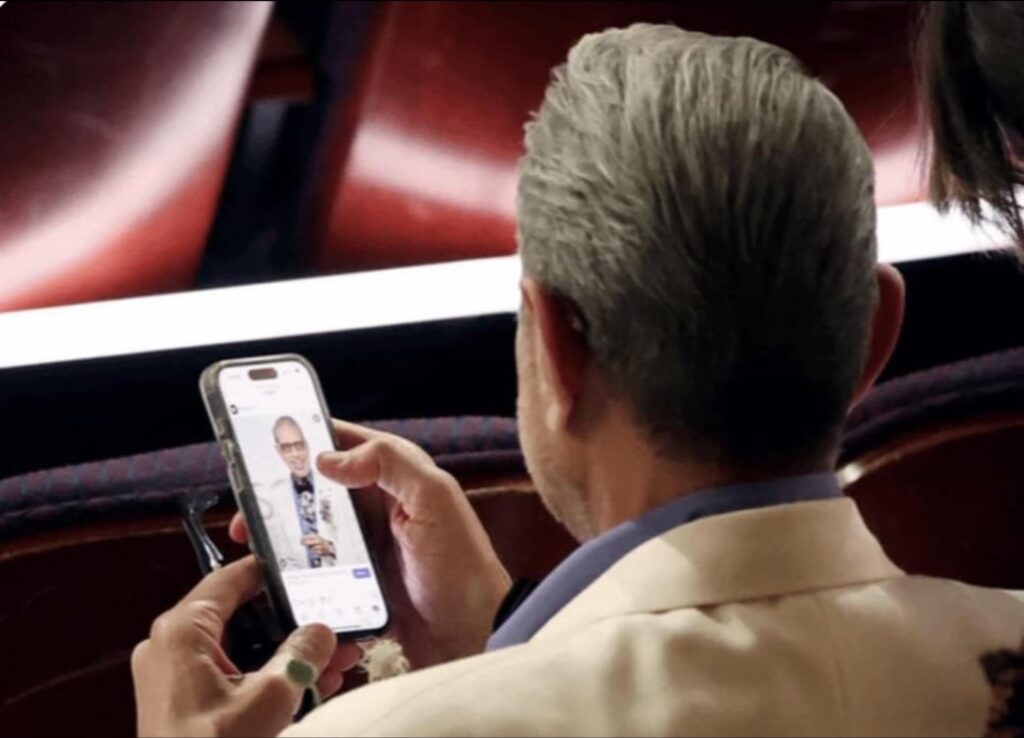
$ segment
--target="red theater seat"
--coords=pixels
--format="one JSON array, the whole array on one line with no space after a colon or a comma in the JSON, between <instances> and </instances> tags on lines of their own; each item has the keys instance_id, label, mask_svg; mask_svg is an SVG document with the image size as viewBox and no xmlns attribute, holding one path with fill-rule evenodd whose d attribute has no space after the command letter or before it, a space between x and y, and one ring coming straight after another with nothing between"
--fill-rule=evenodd
<instances>
[{"instance_id":1,"label":"red theater seat","mask_svg":"<svg viewBox=\"0 0 1024 738\"><path fill-rule=\"evenodd\" d=\"M787 47L840 96L861 128L876 156L878 204L887 205L922 199L916 159L921 138L913 98L910 56L916 5L908 2L755 3L751 2L512 2L381 2L362 60L358 82L335 115L319 205L313 216L312 264L319 270L344 271L507 254L514 251L514 193L524 124L540 104L552 67L563 62L568 50L583 34L638 22L672 22L689 30L730 35L749 35Z\"/></svg>"},{"instance_id":2,"label":"red theater seat","mask_svg":"<svg viewBox=\"0 0 1024 738\"><path fill-rule=\"evenodd\" d=\"M1015 349L911 374L881 385L851 414L839 473L847 493L857 500L866 520L897 564L909 572L954 578L976 584L1024 590L1024 561L1019 552L1024 520L1024 463L1020 462L1024 441L1024 349Z\"/></svg>"},{"instance_id":3,"label":"red theater seat","mask_svg":"<svg viewBox=\"0 0 1024 738\"><path fill-rule=\"evenodd\" d=\"M7 4L0 20L0 94L5 110L0 119L0 178L4 182L0 238L0 310L12 310L190 288L217 204L231 149L236 125L271 4L226 2L56 2Z\"/></svg>"}]
</instances>

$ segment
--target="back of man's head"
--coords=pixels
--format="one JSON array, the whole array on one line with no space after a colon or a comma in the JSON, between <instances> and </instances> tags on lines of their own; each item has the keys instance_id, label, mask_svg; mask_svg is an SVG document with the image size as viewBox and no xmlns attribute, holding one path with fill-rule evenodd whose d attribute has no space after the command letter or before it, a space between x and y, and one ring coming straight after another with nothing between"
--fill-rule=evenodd
<instances>
[{"instance_id":1,"label":"back of man's head","mask_svg":"<svg viewBox=\"0 0 1024 738\"><path fill-rule=\"evenodd\" d=\"M580 309L589 348L612 391L625 399L661 454L753 467L797 464L831 454L864 364L875 296L875 218L871 154L840 102L782 49L752 39L711 37L666 26L639 25L583 37L556 73L536 118L528 126L518 194L518 236L525 272Z\"/></svg>"}]
</instances>

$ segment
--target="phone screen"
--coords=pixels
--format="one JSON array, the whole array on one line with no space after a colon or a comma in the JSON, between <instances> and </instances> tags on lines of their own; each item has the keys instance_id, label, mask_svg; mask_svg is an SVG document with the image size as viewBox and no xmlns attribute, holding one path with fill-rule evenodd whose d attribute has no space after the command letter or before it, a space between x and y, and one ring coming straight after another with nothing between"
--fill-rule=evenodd
<instances>
[{"instance_id":1,"label":"phone screen","mask_svg":"<svg viewBox=\"0 0 1024 738\"><path fill-rule=\"evenodd\" d=\"M388 622L385 601L348 490L316 470L317 455L334 449L329 418L324 417L313 375L298 361L281 361L265 364L226 367L218 373L219 387L247 474L271 551L261 553L277 563L293 618L298 625L320 622L339 632L371 631L382 627Z\"/></svg>"}]
</instances>

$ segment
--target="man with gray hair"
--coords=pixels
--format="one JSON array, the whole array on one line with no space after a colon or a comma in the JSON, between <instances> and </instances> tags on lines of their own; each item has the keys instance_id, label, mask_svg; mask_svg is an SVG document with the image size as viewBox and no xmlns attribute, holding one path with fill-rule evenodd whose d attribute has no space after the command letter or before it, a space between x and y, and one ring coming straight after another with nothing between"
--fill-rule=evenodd
<instances>
[{"instance_id":1,"label":"man with gray hair","mask_svg":"<svg viewBox=\"0 0 1024 738\"><path fill-rule=\"evenodd\" d=\"M558 70L528 131L519 184L518 233L523 263L522 306L516 341L520 432L525 459L542 499L583 545L530 593L513 586L456 481L407 441L338 421L334 424L341 452L320 456L320 471L351 487L375 486L390 513L391 555L401 562L388 586L397 607L395 629L417 672L361 688L320 707L285 732L289 735L937 734L982 732L990 695L979 659L988 650L1016 647L1024 630L1024 602L1013 594L904 574L889 560L832 474L843 416L876 380L895 345L902 314L903 285L894 269L876 264L872 163L864 142L840 102L785 51L757 40L709 37L666 26L639 25L582 38ZM142 733L269 734L287 728L304 683L294 673L313 674L324 696L337 691L352 649L316 625L296 631L264 670L238 678L210 631L210 612L223 619L259 585L255 565L245 559L215 573L159 621L132 658Z\"/></svg>"}]
</instances>

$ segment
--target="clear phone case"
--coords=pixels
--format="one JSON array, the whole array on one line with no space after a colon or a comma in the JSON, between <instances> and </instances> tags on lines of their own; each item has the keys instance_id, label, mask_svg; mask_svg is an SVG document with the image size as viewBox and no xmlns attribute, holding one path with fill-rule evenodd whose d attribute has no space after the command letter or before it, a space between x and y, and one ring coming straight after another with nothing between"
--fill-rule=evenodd
<instances>
[{"instance_id":1,"label":"clear phone case","mask_svg":"<svg viewBox=\"0 0 1024 738\"><path fill-rule=\"evenodd\" d=\"M292 361L300 363L308 372L312 379L323 417L331 417L315 370L307 359L297 354L274 355L222 361L212 364L202 372L199 383L202 396L216 437L219 442L228 467L228 473L235 499L246 521L249 533L249 547L260 563L274 615L287 633L297 626L289 603L279 567L253 491L253 484L243 458L230 418L229 410L220 390L218 377L225 369ZM390 609L385 605L387 620L381 628L365 631L340 631L338 635L348 639L357 639L378 635L387 629L390 619ZM377 566L371 554L371 560L379 584L383 587ZM365 528L356 510L361 533L365 539Z\"/></svg>"}]
</instances>

